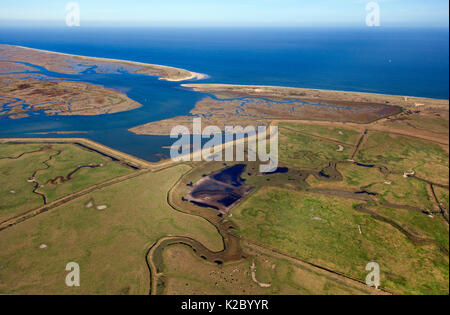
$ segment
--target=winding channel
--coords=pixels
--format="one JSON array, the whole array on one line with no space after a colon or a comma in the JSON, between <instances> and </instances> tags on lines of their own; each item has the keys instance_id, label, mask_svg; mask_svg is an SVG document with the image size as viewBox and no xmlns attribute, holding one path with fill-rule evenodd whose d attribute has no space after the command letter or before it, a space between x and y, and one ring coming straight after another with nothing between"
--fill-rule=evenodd
<instances>
[{"instance_id":1,"label":"winding channel","mask_svg":"<svg viewBox=\"0 0 450 315\"><path fill-rule=\"evenodd\" d=\"M215 227L222 239L223 249L217 252L212 251L195 239L183 236L168 236L160 239L149 249L146 255L146 261L150 274L150 284L149 295L155 295L159 294L160 289L164 287L164 278L162 273L164 269L163 256L163 252L166 247L180 244L189 247L195 255L201 259L219 265L240 260L246 258L240 244L240 238L231 233L238 228L231 222L223 219L215 223L209 218L196 214L184 211L176 206L171 199L173 192L184 178L190 174L192 169L178 179L167 194L167 203L174 211L197 216L209 222Z\"/></svg>"},{"instance_id":2,"label":"winding channel","mask_svg":"<svg viewBox=\"0 0 450 315\"><path fill-rule=\"evenodd\" d=\"M174 191L185 177L189 176L193 168L177 181L167 194L167 202L173 210L187 214L195 215L204 219L213 224L222 238L223 244L223 250L216 252L212 251L198 241L190 237L178 236L168 236L160 239L146 252L146 263L150 273L150 284L149 295L157 295L163 293L165 286L164 264L163 257L164 250L168 247L176 245L184 245L191 249L195 256L210 263L220 265L248 258L241 246L241 238L232 233L238 229L232 222L225 219L215 222L199 214L184 211L176 206L172 201L172 195ZM433 245L440 249L442 253L448 256L450 252L436 240L411 233L407 228L390 219L376 213L368 208L369 203L374 201L370 197L375 194L363 191L359 192L351 192L335 190L334 194L347 198L363 201L364 203L356 206L355 210L369 215L376 220L388 224L399 231L410 241L415 245ZM338 162L333 161L321 171L317 172L305 170L300 177L303 182L310 174L320 180L335 181L339 181L344 178L336 168ZM293 257L284 253L278 252L278 253L298 260L341 277L358 282L362 283L361 280L351 278L341 273L303 260L297 257ZM330 194L330 190L308 189L308 191L321 194ZM383 173L390 172L386 167L373 165ZM368 132L365 131L358 144L355 151L359 148ZM399 208L406 209L406 206L384 204L384 206L397 206L395 208ZM408 207L407 210L419 211L424 213L421 209L413 207ZM363 167L369 167L355 162L353 164ZM382 290L388 293L393 293L388 290Z\"/></svg>"}]
</instances>

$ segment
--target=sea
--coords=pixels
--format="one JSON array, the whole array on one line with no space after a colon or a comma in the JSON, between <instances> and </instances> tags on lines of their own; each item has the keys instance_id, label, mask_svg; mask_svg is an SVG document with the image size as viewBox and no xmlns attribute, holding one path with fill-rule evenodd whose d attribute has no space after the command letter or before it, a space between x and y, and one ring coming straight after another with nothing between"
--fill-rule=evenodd
<instances>
[{"instance_id":1,"label":"sea","mask_svg":"<svg viewBox=\"0 0 450 315\"><path fill-rule=\"evenodd\" d=\"M78 55L119 59L177 67L206 74L208 78L195 83L216 83L283 86L377 93L449 99L449 28L339 28L335 29L317 28L137 28L130 27L116 28L60 28L54 27L22 28L2 26L0 30L0 43L22 46ZM93 116L50 116L40 113L21 119L0 118L0 138L22 137L44 137L33 133L60 131L82 131L87 133L64 135L50 134L49 137L85 137L111 147L153 162L169 155L168 147L174 140L167 136L134 135L127 129L150 122L181 115L188 115L197 102L208 95L181 87L181 83L193 82L165 82L153 77L128 73L96 73L94 69L74 75L63 75L37 67L35 72L55 77L92 83L119 90L143 105L140 109L121 113Z\"/></svg>"}]
</instances>

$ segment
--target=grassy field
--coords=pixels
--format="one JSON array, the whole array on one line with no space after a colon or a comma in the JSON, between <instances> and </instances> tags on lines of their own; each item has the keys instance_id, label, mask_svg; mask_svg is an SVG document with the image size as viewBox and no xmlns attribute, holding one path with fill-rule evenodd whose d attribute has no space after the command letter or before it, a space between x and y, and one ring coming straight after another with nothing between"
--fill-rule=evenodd
<instances>
[{"instance_id":1,"label":"grassy field","mask_svg":"<svg viewBox=\"0 0 450 315\"><path fill-rule=\"evenodd\" d=\"M290 129L301 132L307 134L318 136L333 140L342 142L351 145L356 145L360 138L362 133L355 130L330 126L311 124L284 123L281 123L279 127Z\"/></svg>"},{"instance_id":2,"label":"grassy field","mask_svg":"<svg viewBox=\"0 0 450 315\"><path fill-rule=\"evenodd\" d=\"M353 146L342 144L311 136L286 129L281 128L280 131L279 142L279 157L280 161L295 167L307 169L319 169L326 166L331 161L342 161L350 158L352 154ZM343 148L344 151L340 152L339 148L340 144Z\"/></svg>"},{"instance_id":3,"label":"grassy field","mask_svg":"<svg viewBox=\"0 0 450 315\"><path fill-rule=\"evenodd\" d=\"M354 210L354 201L338 197L272 188L261 188L255 195L235 210L232 220L240 227L239 234L244 238L326 267L364 281L366 274L365 265L374 260L382 267L382 287L398 292L412 294L434 293L443 294L448 293L448 256L442 254L436 246L418 247L412 243L401 233L390 225L374 219L370 216Z\"/></svg>"},{"instance_id":4,"label":"grassy field","mask_svg":"<svg viewBox=\"0 0 450 315\"><path fill-rule=\"evenodd\" d=\"M285 257L280 257L263 248L248 244L244 244L244 248L251 256L247 259L240 262L218 266L214 264L207 263L196 256L186 246L171 246L164 251L164 259L167 267L165 271L167 278L166 288L164 293L170 295L176 295L180 294L187 295L212 294L227 295L261 295L284 294L291 295L314 294L373 294L377 292L358 283L340 279L329 273Z\"/></svg>"},{"instance_id":5,"label":"grassy field","mask_svg":"<svg viewBox=\"0 0 450 315\"><path fill-rule=\"evenodd\" d=\"M257 284L252 282L251 277L249 261L245 261L219 266L205 262L193 254L191 250L185 246L170 246L164 250L164 260L166 268L164 272L167 278L166 288L164 294L173 295L181 294L186 295L219 294L267 294L273 290L260 288Z\"/></svg>"},{"instance_id":6,"label":"grassy field","mask_svg":"<svg viewBox=\"0 0 450 315\"><path fill-rule=\"evenodd\" d=\"M32 175L35 170L43 167L43 162L47 160L49 156L49 152L41 151L25 155L17 159L8 159L4 157L16 157L25 152L30 152L38 150L43 146L25 145L17 148L10 145L0 145L1 154L0 165L0 196L0 221L6 220L10 217L18 215L26 211L43 205L43 200L41 196L33 193L34 184L27 181Z\"/></svg>"},{"instance_id":7,"label":"grassy field","mask_svg":"<svg viewBox=\"0 0 450 315\"><path fill-rule=\"evenodd\" d=\"M444 188L439 187L435 187L435 189L436 195L441 206L447 213L448 215L449 209L449 190Z\"/></svg>"},{"instance_id":8,"label":"grassy field","mask_svg":"<svg viewBox=\"0 0 450 315\"><path fill-rule=\"evenodd\" d=\"M405 209L394 209L377 205L371 205L367 207L376 213L399 223L404 228L413 234L423 238L435 240L445 248L449 249L449 227L439 216L431 217L419 212Z\"/></svg>"},{"instance_id":9,"label":"grassy field","mask_svg":"<svg viewBox=\"0 0 450 315\"><path fill-rule=\"evenodd\" d=\"M17 157L24 152L30 152L39 150L43 146L40 144L3 144L1 145L0 146L0 159L2 159L10 157Z\"/></svg>"},{"instance_id":10,"label":"grassy field","mask_svg":"<svg viewBox=\"0 0 450 315\"><path fill-rule=\"evenodd\" d=\"M280 123L280 165L286 172L269 175L259 174L259 162L249 162L242 176L253 189L232 211L230 217L222 216L215 210L194 205L184 199L195 183L213 172L237 164L217 162L188 163L152 171L148 164L138 171L120 162L74 144L0 144L0 222L89 187L97 188L50 210L0 231L0 294L148 294L151 281L146 259L151 258L150 264L163 272L155 278L156 294L377 294L385 292L373 290L364 285L367 263L374 261L380 265L382 288L396 293L411 294L449 294L449 227L440 212L441 207L448 214L448 190L432 183L448 184L448 154L445 148L427 141L369 130L354 159L361 163L376 165L369 167L349 162L363 134L364 127L345 128L316 124ZM66 264L73 261L81 266L81 288L68 288L65 284ZM182 238L197 241L194 246L179 245ZM174 240L173 245L153 246L168 238ZM404 178L403 172L416 172L417 177ZM101 188L97 185L112 179L118 180ZM361 193L369 198L357 199L355 193ZM160 248L154 256L149 248ZM312 264L331 270L335 273L318 268Z\"/></svg>"},{"instance_id":11,"label":"grassy field","mask_svg":"<svg viewBox=\"0 0 450 315\"><path fill-rule=\"evenodd\" d=\"M343 162L337 164L336 169L343 177L342 181L335 181L331 183L327 181L319 180L313 176L309 176L306 182L312 187L317 188L330 188L346 190L351 191L359 191L375 183L382 183L387 180L387 175L382 173L378 168L372 168L362 167L350 162Z\"/></svg>"},{"instance_id":12,"label":"grassy field","mask_svg":"<svg viewBox=\"0 0 450 315\"><path fill-rule=\"evenodd\" d=\"M435 182L448 185L449 181L448 172L449 174L449 153L437 144L418 139L401 136L393 135L381 132L371 132L363 146L357 155L357 160L362 163L382 165L388 167L391 171L400 174L407 172L415 172L417 176Z\"/></svg>"},{"instance_id":13,"label":"grassy field","mask_svg":"<svg viewBox=\"0 0 450 315\"><path fill-rule=\"evenodd\" d=\"M409 205L417 207L425 211L429 211L431 212L437 210L436 205L429 190L429 185L426 183L413 178L405 178L401 175L391 174L387 176L387 182L391 183L390 185L383 183L375 183L367 187L367 189L378 194L379 201L395 204L404 205Z\"/></svg>"},{"instance_id":14,"label":"grassy field","mask_svg":"<svg viewBox=\"0 0 450 315\"><path fill-rule=\"evenodd\" d=\"M0 293L15 294L19 293L74 294L147 294L149 287L149 273L145 261L146 251L160 238L167 235L185 235L195 238L213 250L221 250L222 241L214 226L200 218L183 214L173 210L167 205L166 196L168 190L182 174L189 169L185 166L179 166L156 173L148 173L95 192L1 232L0 242L2 250L0 254ZM81 288L69 288L65 286L66 264L72 261L79 263L81 270ZM93 207L86 207L91 202L96 206L104 205L108 207L101 211ZM48 249L39 249L41 244L47 245Z\"/></svg>"},{"instance_id":15,"label":"grassy field","mask_svg":"<svg viewBox=\"0 0 450 315\"><path fill-rule=\"evenodd\" d=\"M39 190L46 195L49 202L53 201L63 196L80 190L93 184L103 182L116 177L131 173L132 169L93 152L88 151L75 145L54 145L53 149L62 152L47 164L51 165L47 170L39 171L36 175L36 179L39 183L43 183ZM81 166L88 166L73 173L70 180L68 178L69 173L76 170ZM55 185L49 181L57 179Z\"/></svg>"},{"instance_id":16,"label":"grassy field","mask_svg":"<svg viewBox=\"0 0 450 315\"><path fill-rule=\"evenodd\" d=\"M446 165L446 152L439 146L418 140L407 138L413 148L413 152L394 147L398 158L376 160L364 159L358 162L378 165L372 168L347 161L363 133L345 129L320 126L282 124L280 141L281 167L288 167L290 172L267 176L259 176L256 165L249 162L243 176L247 184L256 187L256 192L232 211L232 221L239 228L235 233L243 238L243 242L257 243L263 246L313 263L363 281L366 275L365 266L372 261L378 262L382 269L382 287L397 293L414 294L448 294L448 254L442 253L442 248L448 249L448 225L438 216L431 217L424 214L420 210L434 212L438 210L428 183L415 178L405 178L397 163L406 157L411 159L414 154L432 155L433 161ZM165 258L169 274L166 290L168 294L203 292L205 287L215 293L224 294L241 294L232 285L217 278L217 272L205 274L194 270L198 262L212 270L218 269L225 274L234 269L230 266L217 267L192 256L192 263L178 264L184 248L168 248ZM309 283L310 275L304 272L297 278L291 276L300 273L291 269L288 276L278 276L260 267L256 273L262 282L273 284L270 288L263 288L268 294L292 292L291 294L344 292L330 284L313 290L290 284L321 283L317 278ZM347 192L367 191L375 194L367 206L374 215L362 212L356 207L361 201L335 196L308 192L312 187ZM221 163L212 163L194 169L191 175L184 179L186 186L190 181L194 183L211 170L227 166ZM241 281L243 276L249 278L250 274L243 271L251 264L252 260L239 263L239 287L259 295L261 288ZM338 161L335 168L343 177L334 179L319 178L313 170L320 170L329 165L330 161ZM378 134L370 132L367 140L361 144L362 156L368 151L377 152L370 137ZM389 152L383 144L380 140L375 146L381 147L380 153ZM404 208L395 209L381 206L381 204L394 204ZM339 142L345 148L343 152L336 150ZM185 187L182 191L187 192L190 187ZM445 189L442 197L445 204ZM416 243L416 238L424 243ZM419 147L425 144L426 150ZM414 242L407 237L414 237ZM327 291L326 286L333 288Z\"/></svg>"},{"instance_id":17,"label":"grassy field","mask_svg":"<svg viewBox=\"0 0 450 315\"><path fill-rule=\"evenodd\" d=\"M2 175L0 179L0 193L2 197L0 203L0 221L4 220L40 206L44 205L44 196L47 203L72 193L119 176L131 173L132 169L97 153L85 149L74 144L42 144L0 144L0 171ZM81 166L93 166L83 168L76 170Z\"/></svg>"},{"instance_id":18,"label":"grassy field","mask_svg":"<svg viewBox=\"0 0 450 315\"><path fill-rule=\"evenodd\" d=\"M367 191L378 194L372 198L382 203L389 203L399 205L408 205L432 212L437 210L437 206L429 189L429 184L414 178L404 178L403 175L381 172L378 167L371 168L359 166L355 164L346 162L347 163L338 163L337 170L342 174L343 180L331 182L320 180L312 176L308 177L307 182L311 188L340 189L346 191Z\"/></svg>"}]
</instances>

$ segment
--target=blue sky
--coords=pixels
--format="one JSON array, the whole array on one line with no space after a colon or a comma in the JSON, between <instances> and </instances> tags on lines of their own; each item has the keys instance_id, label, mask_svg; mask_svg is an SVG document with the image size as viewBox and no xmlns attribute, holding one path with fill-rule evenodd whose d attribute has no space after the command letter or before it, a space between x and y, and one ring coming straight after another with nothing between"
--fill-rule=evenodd
<instances>
[{"instance_id":1,"label":"blue sky","mask_svg":"<svg viewBox=\"0 0 450 315\"><path fill-rule=\"evenodd\" d=\"M326 27L335 26L365 26L366 8L368 0L188 0L78 0L81 16L81 26L99 25L116 26L141 26L243 26L322 26ZM448 27L449 17L449 4L447 0L378 0L381 10L381 26L416 27ZM0 0L0 24L27 25L40 24L65 25L66 11L66 4L71 1L61 0Z\"/></svg>"}]
</instances>

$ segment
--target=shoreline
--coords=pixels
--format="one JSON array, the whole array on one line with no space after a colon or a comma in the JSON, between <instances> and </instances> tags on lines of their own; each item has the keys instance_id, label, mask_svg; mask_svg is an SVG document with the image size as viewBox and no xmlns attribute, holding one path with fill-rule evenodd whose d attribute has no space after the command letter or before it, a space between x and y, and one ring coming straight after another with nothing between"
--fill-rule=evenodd
<instances>
[{"instance_id":1,"label":"shoreline","mask_svg":"<svg viewBox=\"0 0 450 315\"><path fill-rule=\"evenodd\" d=\"M269 85L254 85L232 84L210 83L188 83L180 85L183 87L190 88L198 92L196 89L221 88L240 88L261 89L265 88L278 89L283 89L295 91L310 92L324 92L345 94L365 96L363 95L371 96L388 97L398 97L412 99L417 99L435 101L445 101L449 102L450 99L434 98L418 96L403 95L391 94L386 94L375 92L364 92L345 90L321 89L314 88L300 87L283 86ZM215 93L214 91L209 93Z\"/></svg>"},{"instance_id":2,"label":"shoreline","mask_svg":"<svg viewBox=\"0 0 450 315\"><path fill-rule=\"evenodd\" d=\"M349 90L320 89L316 88L267 85L255 85L211 83L186 83L181 85L182 87L193 88L194 90L198 88L252 88L256 89L261 88L283 89L295 91L312 91L323 92L348 93L352 95L386 96L407 98L414 99L449 101L450 99L435 98L418 96L394 94L385 94L377 92L365 92ZM115 63L123 63L136 66L145 67L154 67L171 70L184 71L190 74L189 76L179 79L160 77L158 79L173 82L179 82L191 80L203 80L209 78L209 75L192 71L186 69L163 65L146 63L124 59L119 59L78 55L53 51L28 47L17 45L3 44L1 45L15 47L44 53L55 54L70 57L75 57L88 60Z\"/></svg>"},{"instance_id":3,"label":"shoreline","mask_svg":"<svg viewBox=\"0 0 450 315\"><path fill-rule=\"evenodd\" d=\"M134 66L145 67L154 67L158 68L162 70L167 70L184 71L190 74L189 76L182 78L175 79L171 78L159 77L160 80L175 82L185 81L194 79L199 80L205 79L209 75L191 71L186 69L169 66L163 65L146 63L128 60L122 59L118 59L99 57L88 56L71 54L39 49L22 46L16 45L3 44L6 46L10 46L33 51L50 54L56 54L61 56L74 57L87 60L114 63L123 63ZM143 69L139 69L138 71Z\"/></svg>"},{"instance_id":4,"label":"shoreline","mask_svg":"<svg viewBox=\"0 0 450 315\"><path fill-rule=\"evenodd\" d=\"M444 109L448 111L450 102L446 99L439 99L411 96L405 96L366 92L334 90L292 87L282 86L260 85L227 84L215 83L206 84L202 83L184 83L179 86L189 88L196 92L213 94L220 98L224 95L236 95L243 94L238 97L273 98L286 98L303 99L314 98L321 103L326 103L333 97L337 97L337 102L350 102L349 98L355 97L361 99L352 101L366 103L369 105L379 102L382 105L394 106L405 109L419 109L432 107ZM195 79L199 80L207 77L207 75L173 67L116 59L75 55L38 49L21 46L5 45L33 51L79 58L83 60L125 64L143 67L157 67L160 69L170 69L178 71L185 71L190 76L181 78L168 78L159 76L159 80L173 81L175 82ZM148 133L144 132L140 133L132 130L142 126L136 126L127 130L135 134L154 135L153 133ZM331 122L326 119L305 119L305 121L316 122ZM192 157L204 154L203 150L199 150L191 153ZM278 116L266 119L271 122L284 119ZM171 159L163 159L153 164L166 164ZM52 133L27 133L31 135L49 135ZM232 143L225 143L223 148L225 148ZM134 73L138 73L146 68L134 71ZM249 140L245 137L243 141ZM87 138L86 141L93 141ZM173 117L170 119L175 119L178 117ZM299 119L293 119L294 122ZM46 138L48 141L52 138ZM390 102L386 101L387 98Z\"/></svg>"}]
</instances>

